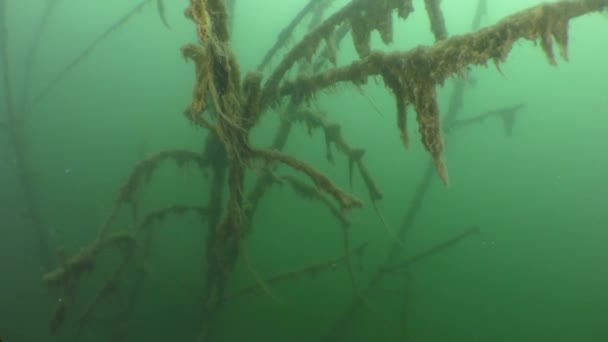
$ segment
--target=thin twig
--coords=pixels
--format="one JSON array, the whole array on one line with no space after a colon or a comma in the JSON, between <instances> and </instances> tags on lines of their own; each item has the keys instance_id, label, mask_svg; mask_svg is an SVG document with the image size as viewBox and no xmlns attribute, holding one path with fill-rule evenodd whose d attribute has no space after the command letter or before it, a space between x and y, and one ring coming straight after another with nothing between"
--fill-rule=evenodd
<instances>
[{"instance_id":1,"label":"thin twig","mask_svg":"<svg viewBox=\"0 0 608 342\"><path fill-rule=\"evenodd\" d=\"M291 36L293 32L299 23L304 19L306 15L312 12L319 3L327 0L309 0L309 2L303 7L286 27L281 30L274 44L267 52L260 63L257 68L258 71L262 71L267 65L278 50L284 46Z\"/></svg>"},{"instance_id":2,"label":"thin twig","mask_svg":"<svg viewBox=\"0 0 608 342\"><path fill-rule=\"evenodd\" d=\"M473 226L461 233L432 247L409 258L405 261L397 264L388 266L382 269L382 272L387 273L392 273L400 271L410 266L415 263L446 250L452 247L459 242L474 235L478 235L480 231L479 227Z\"/></svg>"},{"instance_id":3,"label":"thin twig","mask_svg":"<svg viewBox=\"0 0 608 342\"><path fill-rule=\"evenodd\" d=\"M267 284L275 284L283 281L297 278L303 275L313 276L325 270L334 270L339 267L347 267L347 256L342 256L325 261L297 268L286 272L280 273L270 277L265 280ZM232 293L227 295L223 299L223 301L233 300L234 299L239 298L245 295L254 294L258 291L259 286L255 284L253 285L247 286ZM364 243L355 249L348 253L357 257L359 267L362 267L361 262L362 255L368 243Z\"/></svg>"},{"instance_id":4,"label":"thin twig","mask_svg":"<svg viewBox=\"0 0 608 342\"><path fill-rule=\"evenodd\" d=\"M470 118L463 119L457 120L452 121L450 125L446 127L446 132L450 132L454 129L460 128L474 124L479 124L485 122L486 119L493 117L498 117L502 120L505 131L508 136L511 136L513 132L514 120L515 114L517 112L525 107L525 104L518 104L512 106L489 111L476 115Z\"/></svg>"}]
</instances>

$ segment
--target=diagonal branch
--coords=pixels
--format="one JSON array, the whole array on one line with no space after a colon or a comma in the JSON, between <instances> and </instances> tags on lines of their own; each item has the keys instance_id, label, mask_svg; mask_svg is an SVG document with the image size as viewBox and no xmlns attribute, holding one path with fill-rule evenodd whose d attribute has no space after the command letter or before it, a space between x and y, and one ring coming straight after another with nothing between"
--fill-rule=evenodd
<instances>
[{"instance_id":1,"label":"diagonal branch","mask_svg":"<svg viewBox=\"0 0 608 342\"><path fill-rule=\"evenodd\" d=\"M267 52L260 63L257 68L258 71L262 71L266 67L270 61L278 51L280 49L286 44L296 28L304 18L316 8L321 3L328 0L309 0L309 2L301 9L287 26L281 30L274 44Z\"/></svg>"},{"instance_id":2,"label":"diagonal branch","mask_svg":"<svg viewBox=\"0 0 608 342\"><path fill-rule=\"evenodd\" d=\"M516 105L512 106L489 111L482 113L470 118L465 119L455 120L449 124L446 128L446 133L450 132L454 129L460 128L474 124L479 124L485 122L486 119L493 117L498 117L502 120L505 131L508 136L512 136L515 117L516 112L517 112L526 106L521 103Z\"/></svg>"},{"instance_id":3,"label":"diagonal branch","mask_svg":"<svg viewBox=\"0 0 608 342\"><path fill-rule=\"evenodd\" d=\"M319 273L325 270L334 270L338 267L348 267L348 261L346 256L342 256L325 261L301 267L282 273L277 274L266 279L267 284L273 284L297 278L304 275L314 276ZM250 285L225 296L222 300L226 301L231 300L250 294L255 294L259 287L258 285ZM367 246L366 242L348 253L353 255L357 258L360 269L362 266L361 258L362 259L364 250Z\"/></svg>"},{"instance_id":4,"label":"diagonal branch","mask_svg":"<svg viewBox=\"0 0 608 342\"><path fill-rule=\"evenodd\" d=\"M422 260L446 250L452 247L463 240L468 238L474 235L478 235L480 231L479 227L474 226L449 239L442 242L434 246L407 259L406 261L389 266L382 269L382 273L393 273L401 271L406 268L415 263Z\"/></svg>"}]
</instances>

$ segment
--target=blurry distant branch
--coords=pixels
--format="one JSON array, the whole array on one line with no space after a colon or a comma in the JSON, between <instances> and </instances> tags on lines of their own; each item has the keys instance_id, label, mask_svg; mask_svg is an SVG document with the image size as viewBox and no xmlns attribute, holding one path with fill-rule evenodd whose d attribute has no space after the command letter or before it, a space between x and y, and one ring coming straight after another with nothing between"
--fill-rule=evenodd
<instances>
[{"instance_id":1,"label":"blurry distant branch","mask_svg":"<svg viewBox=\"0 0 608 342\"><path fill-rule=\"evenodd\" d=\"M37 56L38 50L42 36L47 26L51 14L56 5L61 0L46 0L42 16L36 26L34 33L34 37L27 52L24 60L25 64L24 79L23 88L21 96L21 102L18 108L22 111L22 115L28 115L25 111L30 92L30 86L31 76L34 66L34 62Z\"/></svg>"},{"instance_id":2,"label":"blurry distant branch","mask_svg":"<svg viewBox=\"0 0 608 342\"><path fill-rule=\"evenodd\" d=\"M53 266L54 260L49 238L48 233L44 227L37 201L35 197L31 179L31 171L25 157L25 147L23 127L23 120L18 116L14 103L10 73L9 54L7 40L8 33L6 25L6 5L5 0L0 0L0 58L2 61L1 71L3 76L2 85L4 89L5 106L7 118L6 127L9 136L9 140L14 150L17 176L25 197L25 203L30 221L37 238L38 246L37 251L46 271Z\"/></svg>"},{"instance_id":3,"label":"blurry distant branch","mask_svg":"<svg viewBox=\"0 0 608 342\"><path fill-rule=\"evenodd\" d=\"M479 227L474 226L455 236L436 245L429 249L419 253L409 258L403 262L388 266L382 269L382 272L387 273L392 273L400 271L408 267L413 264L422 260L430 257L442 252L452 247L458 243L474 235L478 235L480 231Z\"/></svg>"},{"instance_id":4,"label":"blurry distant branch","mask_svg":"<svg viewBox=\"0 0 608 342\"><path fill-rule=\"evenodd\" d=\"M97 46L119 28L129 22L129 20L142 11L146 5L155 0L143 0L137 5L136 5L124 15L117 20L86 47L63 69L53 78L33 100L32 105L36 105L58 84L77 66L90 55Z\"/></svg>"},{"instance_id":5,"label":"blurry distant branch","mask_svg":"<svg viewBox=\"0 0 608 342\"><path fill-rule=\"evenodd\" d=\"M515 120L515 116L516 112L524 108L526 104L518 104L513 106L489 111L483 113L467 119L454 120L450 125L446 127L446 133L450 132L454 129L457 129L474 124L480 124L484 123L486 119L494 117L498 117L502 120L505 131L508 136L512 136Z\"/></svg>"},{"instance_id":6,"label":"blurry distant branch","mask_svg":"<svg viewBox=\"0 0 608 342\"><path fill-rule=\"evenodd\" d=\"M326 261L305 266L286 272L275 275L266 279L266 283L270 285L288 280L292 280L307 275L311 277L315 276L321 272L327 270L335 270L339 267L347 267L348 260L346 256L342 256L337 258L331 259ZM259 286L254 284L241 289L231 294L226 295L222 300L225 301L236 299L245 295L254 294L259 290ZM362 260L364 251L367 246L367 242L348 253L356 257L358 268L362 269L363 265Z\"/></svg>"}]
</instances>

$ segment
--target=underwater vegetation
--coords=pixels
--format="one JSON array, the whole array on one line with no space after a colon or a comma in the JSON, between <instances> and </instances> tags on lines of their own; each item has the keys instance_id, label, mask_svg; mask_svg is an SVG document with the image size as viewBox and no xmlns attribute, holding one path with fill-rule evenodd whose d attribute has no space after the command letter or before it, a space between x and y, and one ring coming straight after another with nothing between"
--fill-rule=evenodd
<instances>
[{"instance_id":1,"label":"underwater vegetation","mask_svg":"<svg viewBox=\"0 0 608 342\"><path fill-rule=\"evenodd\" d=\"M54 253L29 176L32 168L27 156L25 127L29 107L39 102L110 35L153 1L162 24L170 30L165 0L143 0L104 31L37 94L30 94L30 61L38 54L35 40L27 57L24 89L17 98L10 78L5 7L8 0L0 0L0 44L6 117L0 118L0 134L6 134L16 157L16 167L37 241L39 257L46 270L42 281L57 301L49 319L48 335L62 334L84 341L100 319L117 323L116 339L128 337L128 319L137 313L138 297L147 281L147 258L157 242L153 238L163 222L190 214L198 220L197 229L204 230L203 288L197 289L200 318L191 340L213 341L223 326L220 313L226 304L256 294L278 300L272 286L336 269L344 270L353 291L352 303L326 331L323 340L336 341L350 328L358 311L375 310L369 296L386 276L402 271L415 263L452 248L462 241L479 234L481 228L474 224L440 243L407 258L403 257L404 242L433 179L450 185L449 166L445 157L445 137L452 131L493 119L500 119L508 136L512 134L517 112L526 108L525 102L492 109L464 120L458 116L471 67L492 65L499 71L520 39L537 43L550 65L557 65L556 53L568 61L569 24L572 19L606 10L607 0L582 0L545 3L517 12L489 26L480 28L489 1L479 0L470 33L450 37L440 0L415 1L411 0L354 0L330 13L331 0L309 0L282 31L255 70L245 73L231 44L233 10L238 6L238 0L185 0L184 17L191 21L195 40L184 44L179 52L193 68L190 102L175 111L202 131L203 152L174 149L155 152L136 163L118 189L112 207L101 224L96 238L73 253ZM394 130L405 150L419 144L431 159L414 193L402 224L394 233L377 207L384 195L366 162L366 149L350 140L340 124L314 105L320 94L346 83L359 88L377 78L394 100ZM328 209L342 238L336 258L303 265L289 271L270 275L259 273L249 260L246 242L256 230L254 219L261 201L276 185L292 189L295 196L308 201L317 201ZM137 196L163 164L194 166L208 187L195 190L206 193L207 203L179 204L180 198L167 198L167 206L143 212ZM352 242L350 213L369 204L374 210L379 224L395 239L384 260L375 266L371 278L363 282L357 275L368 244ZM333 164L338 153L348 162L349 190L314 165L284 151L291 133L299 123L311 131L322 132L326 159ZM372 36L376 31L384 45L393 43L394 20L405 20L423 14L425 10L435 42L408 50L382 51L372 48ZM272 115L279 121L270 146L255 146L250 136L265 116ZM441 113L436 88L456 78L447 113ZM338 64L339 47L351 43L359 57L347 64ZM235 273L241 262L254 284L234 284ZM353 179L359 177L365 188L365 198L352 192ZM39 27L43 30L49 15L58 0L49 0ZM304 17L312 20L304 35L289 45L297 30L303 27ZM130 220L120 219L123 211L130 212ZM113 255L111 263L99 261L109 254ZM412 132L417 130L420 141L413 141ZM90 279L97 283L91 294Z\"/></svg>"}]
</instances>

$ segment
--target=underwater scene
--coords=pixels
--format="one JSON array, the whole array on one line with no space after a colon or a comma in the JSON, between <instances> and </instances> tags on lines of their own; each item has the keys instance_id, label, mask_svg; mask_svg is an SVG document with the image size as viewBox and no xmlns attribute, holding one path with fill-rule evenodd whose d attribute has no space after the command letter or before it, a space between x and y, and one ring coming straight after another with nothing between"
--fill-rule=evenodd
<instances>
[{"instance_id":1,"label":"underwater scene","mask_svg":"<svg viewBox=\"0 0 608 342\"><path fill-rule=\"evenodd\" d=\"M257 341L544 342L608 342L608 134L608 0L451 0L0 0L0 342L186 341L191 342Z\"/></svg>"}]
</instances>

